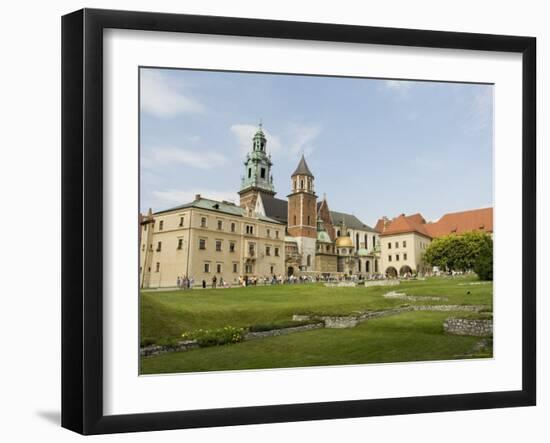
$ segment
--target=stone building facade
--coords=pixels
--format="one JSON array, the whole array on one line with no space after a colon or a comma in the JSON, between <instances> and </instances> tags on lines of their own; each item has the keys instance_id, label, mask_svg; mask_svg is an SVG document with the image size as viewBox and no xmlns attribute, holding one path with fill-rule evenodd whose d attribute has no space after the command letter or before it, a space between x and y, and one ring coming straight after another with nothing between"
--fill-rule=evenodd
<instances>
[{"instance_id":1,"label":"stone building facade","mask_svg":"<svg viewBox=\"0 0 550 443\"><path fill-rule=\"evenodd\" d=\"M392 277L429 273L432 269L423 260L424 253L433 239L450 234L461 234L474 231L485 232L492 235L493 231L493 208L483 208L471 210L445 214L437 222L427 222L421 214L406 215L402 214L390 220L385 217L379 219L375 227L380 234L380 250L382 269L385 276Z\"/></svg>"},{"instance_id":2,"label":"stone building facade","mask_svg":"<svg viewBox=\"0 0 550 443\"><path fill-rule=\"evenodd\" d=\"M285 274L285 226L279 222L246 210L228 202L220 202L203 198L198 194L193 202L154 214L150 213L142 219L140 241L140 287L145 288L170 287L175 286L178 278L189 277L198 285L204 280L210 286L215 276L218 285L222 280L234 286L242 278L279 276Z\"/></svg>"}]
</instances>

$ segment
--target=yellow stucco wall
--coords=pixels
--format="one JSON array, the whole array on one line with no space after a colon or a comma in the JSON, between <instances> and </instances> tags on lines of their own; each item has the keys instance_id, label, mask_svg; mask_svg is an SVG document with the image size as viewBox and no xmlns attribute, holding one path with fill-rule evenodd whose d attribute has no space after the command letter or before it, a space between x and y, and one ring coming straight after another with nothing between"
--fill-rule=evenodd
<instances>
[{"instance_id":1,"label":"yellow stucco wall","mask_svg":"<svg viewBox=\"0 0 550 443\"><path fill-rule=\"evenodd\" d=\"M194 278L195 284L200 284L204 278L209 286L214 275L220 283L220 278L231 284L237 283L240 276L268 277L274 274L278 276L285 273L284 264L284 225L263 221L253 217L240 217L197 208L187 208L183 210L155 215L154 223L142 224L140 252L140 285L145 288L168 287L176 286L177 278L186 276ZM246 225L253 227L253 234L246 234ZM254 256L249 253L250 243L254 245ZM205 249L199 249L201 239L205 241ZM217 241L221 242L221 250L217 250ZM252 267L247 274L246 263ZM206 218L206 225L202 226L201 220ZM230 250L230 243L234 243L234 251ZM208 273L205 268L205 264L209 264ZM234 233L230 227L235 224ZM222 223L218 230L218 221Z\"/></svg>"},{"instance_id":2,"label":"yellow stucco wall","mask_svg":"<svg viewBox=\"0 0 550 443\"><path fill-rule=\"evenodd\" d=\"M405 234L385 235L380 237L381 255L381 261L382 265L380 271L385 274L387 269L391 266L395 268L398 274L403 266L409 266L413 272L419 271L426 272L427 268L423 261L423 255L425 250L431 241L428 237L415 233L403 233Z\"/></svg>"}]
</instances>

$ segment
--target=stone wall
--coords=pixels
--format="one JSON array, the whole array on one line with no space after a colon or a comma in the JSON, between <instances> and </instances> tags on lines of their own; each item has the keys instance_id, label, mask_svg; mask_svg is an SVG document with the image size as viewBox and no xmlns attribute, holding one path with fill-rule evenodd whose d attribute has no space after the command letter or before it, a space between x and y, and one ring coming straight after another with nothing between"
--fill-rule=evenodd
<instances>
[{"instance_id":1,"label":"stone wall","mask_svg":"<svg viewBox=\"0 0 550 443\"><path fill-rule=\"evenodd\" d=\"M359 321L365 321L370 319L389 316L399 314L405 312L412 311L414 307L408 306L403 307L390 309L386 310L376 311L369 311L362 313L359 317Z\"/></svg>"},{"instance_id":2,"label":"stone wall","mask_svg":"<svg viewBox=\"0 0 550 443\"><path fill-rule=\"evenodd\" d=\"M393 286L398 285L400 284L400 280L394 279L388 279L386 280L368 280L364 282L364 286L366 287L385 286Z\"/></svg>"},{"instance_id":3,"label":"stone wall","mask_svg":"<svg viewBox=\"0 0 550 443\"><path fill-rule=\"evenodd\" d=\"M393 299L398 299L410 301L435 301L448 300L443 297L427 296L409 296L404 293L400 293L396 291L391 291L391 292L384 294L383 297Z\"/></svg>"},{"instance_id":4,"label":"stone wall","mask_svg":"<svg viewBox=\"0 0 550 443\"><path fill-rule=\"evenodd\" d=\"M140 357L157 355L169 352L180 352L198 348L199 346L196 340L189 340L187 341L181 341L174 345L163 345L165 346L157 345L151 345L140 348Z\"/></svg>"},{"instance_id":5,"label":"stone wall","mask_svg":"<svg viewBox=\"0 0 550 443\"><path fill-rule=\"evenodd\" d=\"M455 335L479 336L483 337L488 336L492 336L493 332L493 320L487 320L463 319L457 318L448 318L443 322L444 332Z\"/></svg>"},{"instance_id":6,"label":"stone wall","mask_svg":"<svg viewBox=\"0 0 550 443\"><path fill-rule=\"evenodd\" d=\"M454 311L477 312L488 307L481 305L416 305L412 307L416 311L439 311L443 312Z\"/></svg>"},{"instance_id":7,"label":"stone wall","mask_svg":"<svg viewBox=\"0 0 550 443\"><path fill-rule=\"evenodd\" d=\"M366 321L370 319L394 315L404 312L411 311L414 309L409 306L377 311L369 311L357 313L356 315L342 316L319 316L318 319L323 322L325 328L350 328L354 327L359 323ZM307 321L317 317L316 316L296 314L291 318L295 321Z\"/></svg>"},{"instance_id":8,"label":"stone wall","mask_svg":"<svg viewBox=\"0 0 550 443\"><path fill-rule=\"evenodd\" d=\"M265 331L255 332L248 332L244 337L244 341L255 339L263 338L267 337L280 336L298 332L323 328L324 324L321 322L317 323L287 328L277 329Z\"/></svg>"},{"instance_id":9,"label":"stone wall","mask_svg":"<svg viewBox=\"0 0 550 443\"><path fill-rule=\"evenodd\" d=\"M340 281L342 282L337 282L331 283L333 282L325 283L324 286L327 287L356 287L356 283L352 281Z\"/></svg>"},{"instance_id":10,"label":"stone wall","mask_svg":"<svg viewBox=\"0 0 550 443\"><path fill-rule=\"evenodd\" d=\"M355 327L358 323L360 319L356 316L324 316L319 318L323 321L325 328L350 328Z\"/></svg>"}]
</instances>

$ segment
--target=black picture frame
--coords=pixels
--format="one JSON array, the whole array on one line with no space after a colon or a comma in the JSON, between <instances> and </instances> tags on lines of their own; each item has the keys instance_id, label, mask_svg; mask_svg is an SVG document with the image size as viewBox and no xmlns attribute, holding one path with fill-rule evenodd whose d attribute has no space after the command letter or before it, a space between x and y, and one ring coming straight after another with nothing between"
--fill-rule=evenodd
<instances>
[{"instance_id":1,"label":"black picture frame","mask_svg":"<svg viewBox=\"0 0 550 443\"><path fill-rule=\"evenodd\" d=\"M536 38L528 37L417 30L192 15L83 9L62 17L62 426L82 434L97 434L312 420L525 406L536 405ZM106 416L103 411L103 301L102 296L103 274L103 160L103 78L103 30L108 28L307 40L509 52L522 54L522 155L523 161L522 242L522 389L516 391L492 392L298 404L290 404Z\"/></svg>"}]
</instances>

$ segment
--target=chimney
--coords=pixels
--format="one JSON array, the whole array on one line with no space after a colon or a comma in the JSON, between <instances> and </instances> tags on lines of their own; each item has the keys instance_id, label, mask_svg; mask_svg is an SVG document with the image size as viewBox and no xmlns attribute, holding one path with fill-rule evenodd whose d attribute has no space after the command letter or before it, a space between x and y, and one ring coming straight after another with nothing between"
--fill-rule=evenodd
<instances>
[{"instance_id":1,"label":"chimney","mask_svg":"<svg viewBox=\"0 0 550 443\"><path fill-rule=\"evenodd\" d=\"M201 198L201 194L196 194L195 197L195 201L200 200Z\"/></svg>"}]
</instances>

